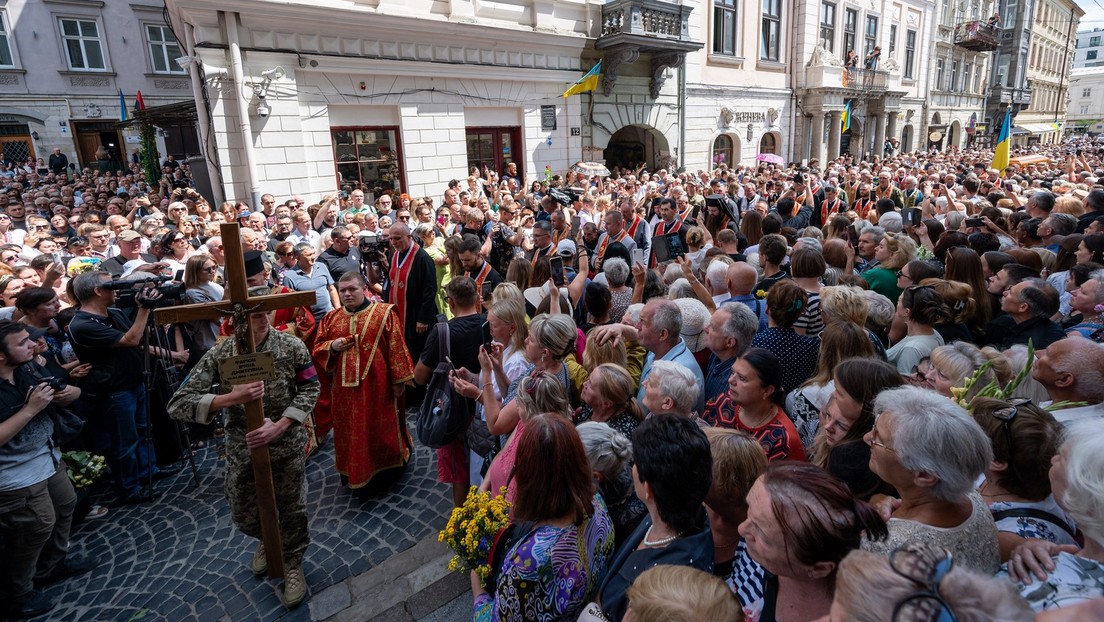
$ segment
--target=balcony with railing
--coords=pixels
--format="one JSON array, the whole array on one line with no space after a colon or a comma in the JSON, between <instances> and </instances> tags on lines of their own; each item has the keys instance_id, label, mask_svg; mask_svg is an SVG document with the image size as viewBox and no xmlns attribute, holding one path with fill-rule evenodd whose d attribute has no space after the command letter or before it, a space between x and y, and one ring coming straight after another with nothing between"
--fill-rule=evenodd
<instances>
[{"instance_id":1,"label":"balcony with railing","mask_svg":"<svg viewBox=\"0 0 1104 622\"><path fill-rule=\"evenodd\" d=\"M1001 40L1001 28L981 20L974 20L955 25L953 36L953 41L955 45L974 51L992 51L999 48Z\"/></svg>"},{"instance_id":2,"label":"balcony with railing","mask_svg":"<svg viewBox=\"0 0 1104 622\"><path fill-rule=\"evenodd\" d=\"M804 89L829 89L843 91L844 96L851 98L867 98L878 97L886 93L896 83L896 78L892 77L889 71L854 67L849 68L836 65L815 65L806 68L806 80Z\"/></svg>"},{"instance_id":3,"label":"balcony with railing","mask_svg":"<svg viewBox=\"0 0 1104 622\"><path fill-rule=\"evenodd\" d=\"M620 64L636 62L642 53L651 55L652 84L650 90L653 97L657 97L664 81L666 68L682 66L686 53L700 49L704 43L691 39L689 21L693 7L661 0L614 0L603 5L601 11L601 25L595 48L603 52L604 58L602 86L607 96L612 90L617 77L616 70Z\"/></svg>"}]
</instances>

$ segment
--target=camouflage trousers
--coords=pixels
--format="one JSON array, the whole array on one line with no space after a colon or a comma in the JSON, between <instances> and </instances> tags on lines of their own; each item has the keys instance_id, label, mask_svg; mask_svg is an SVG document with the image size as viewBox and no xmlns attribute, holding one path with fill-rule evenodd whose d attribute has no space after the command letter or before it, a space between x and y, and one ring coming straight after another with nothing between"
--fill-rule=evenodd
<instances>
[{"instance_id":1,"label":"camouflage trousers","mask_svg":"<svg viewBox=\"0 0 1104 622\"><path fill-rule=\"evenodd\" d=\"M300 566L310 540L309 536L304 494L306 432L302 426L295 425L269 446L272 474L282 542L285 568ZM252 461L243 436L228 429L226 438L227 452L226 494L229 501L233 522L246 535L261 539L261 530Z\"/></svg>"}]
</instances>

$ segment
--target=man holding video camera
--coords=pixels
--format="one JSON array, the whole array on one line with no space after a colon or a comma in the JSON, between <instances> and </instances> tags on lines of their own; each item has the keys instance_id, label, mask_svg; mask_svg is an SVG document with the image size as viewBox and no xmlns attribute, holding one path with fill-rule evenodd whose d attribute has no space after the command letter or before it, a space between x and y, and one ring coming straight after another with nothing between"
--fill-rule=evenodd
<instances>
[{"instance_id":1,"label":"man holding video camera","mask_svg":"<svg viewBox=\"0 0 1104 622\"><path fill-rule=\"evenodd\" d=\"M35 347L25 324L3 320L0 324L0 542L8 542L2 548L5 562L0 571L0 593L3 599L0 614L19 619L38 616L50 611L57 603L40 588L90 570L97 564L89 558L67 555L71 522L77 499L56 443L52 408L74 402L81 390L70 385L63 388L32 361Z\"/></svg>"},{"instance_id":2,"label":"man holding video camera","mask_svg":"<svg viewBox=\"0 0 1104 622\"><path fill-rule=\"evenodd\" d=\"M73 293L80 307L68 328L74 349L80 361L93 366L87 377L82 402L97 407L85 409L89 415L88 424L96 429L106 443L106 456L120 503L140 503L154 500L158 496L147 482L158 474L152 443L146 440L151 433L145 405L146 393L143 382L142 355L139 347L151 310L162 296L154 288L147 289L135 296L139 307L133 323L115 306L118 286L131 287L137 282L113 282L107 272L95 271L76 275L71 284ZM187 352L172 352L174 363L187 362Z\"/></svg>"}]
</instances>

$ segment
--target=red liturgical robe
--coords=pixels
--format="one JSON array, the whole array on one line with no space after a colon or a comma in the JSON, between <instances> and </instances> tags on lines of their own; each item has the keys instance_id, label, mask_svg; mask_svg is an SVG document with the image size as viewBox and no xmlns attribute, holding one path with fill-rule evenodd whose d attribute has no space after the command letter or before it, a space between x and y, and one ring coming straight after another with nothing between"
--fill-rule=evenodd
<instances>
[{"instance_id":1,"label":"red liturgical robe","mask_svg":"<svg viewBox=\"0 0 1104 622\"><path fill-rule=\"evenodd\" d=\"M404 342L402 325L393 304L371 303L362 310L351 313L343 307L330 312L319 322L313 355L317 367L330 374L329 393L333 424L337 471L348 478L350 488L364 487L378 472L403 466L410 458L412 444L406 425L402 398L394 393L394 385L404 383L413 378L413 362ZM331 344L338 338L355 339L356 346L340 353L331 352Z\"/></svg>"}]
</instances>

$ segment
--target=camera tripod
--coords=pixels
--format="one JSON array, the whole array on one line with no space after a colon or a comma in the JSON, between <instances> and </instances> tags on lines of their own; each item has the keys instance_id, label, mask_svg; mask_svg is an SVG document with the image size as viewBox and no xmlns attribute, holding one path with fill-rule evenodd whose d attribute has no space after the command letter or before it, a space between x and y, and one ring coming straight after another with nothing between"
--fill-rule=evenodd
<instances>
[{"instance_id":1,"label":"camera tripod","mask_svg":"<svg viewBox=\"0 0 1104 622\"><path fill-rule=\"evenodd\" d=\"M151 400L155 393L155 365L158 366L160 377L164 382L161 388L165 389L170 398L182 383L175 372L175 366L170 356L160 355L155 356L151 351L151 346L157 347L160 352L172 352L172 347L167 336L155 326L151 313L143 329L143 335L141 340L142 358L142 375L146 398L144 402L146 425L142 442L146 444L147 454L155 455ZM191 447L190 432L186 423L170 419L175 427L176 448L181 453L176 462L186 458L191 468L194 486L199 487L198 472ZM153 470L152 465L147 474L147 486L152 490L153 478Z\"/></svg>"}]
</instances>

